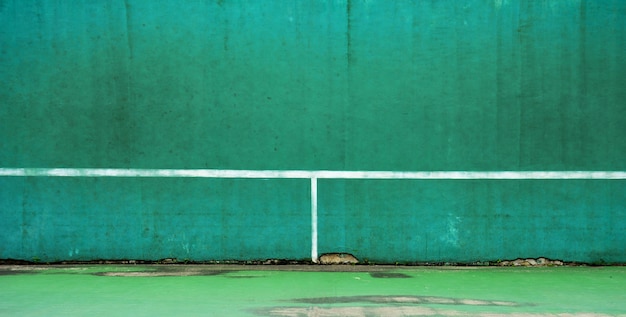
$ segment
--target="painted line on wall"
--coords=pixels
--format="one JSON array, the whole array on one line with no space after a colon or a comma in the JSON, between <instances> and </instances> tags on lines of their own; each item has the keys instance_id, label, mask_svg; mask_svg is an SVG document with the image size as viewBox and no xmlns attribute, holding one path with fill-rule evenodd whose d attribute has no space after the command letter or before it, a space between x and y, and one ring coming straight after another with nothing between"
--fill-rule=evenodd
<instances>
[{"instance_id":1,"label":"painted line on wall","mask_svg":"<svg viewBox=\"0 0 626 317\"><path fill-rule=\"evenodd\" d=\"M532 179L626 179L626 171L428 171L414 172L392 171L348 171L302 170L241 170L219 169L126 169L116 168L112 169L92 168L0 168L0 176L33 177L178 177L201 178L252 178L321 179L427 179L433 179L469 180L508 179L515 180Z\"/></svg>"},{"instance_id":2,"label":"painted line on wall","mask_svg":"<svg viewBox=\"0 0 626 317\"><path fill-rule=\"evenodd\" d=\"M318 263L318 232L317 223L318 225L317 214L318 208L317 203L318 199L317 198L317 178L311 178L311 227L312 233L311 231L312 236L311 249L311 258L314 263Z\"/></svg>"},{"instance_id":3,"label":"painted line on wall","mask_svg":"<svg viewBox=\"0 0 626 317\"><path fill-rule=\"evenodd\" d=\"M310 179L311 193L311 258L313 262L318 263L318 202L317 179L375 179L450 180L556 180L595 179L599 180L626 179L626 171L431 171L413 172L391 171L332 171L280 170L240 170L218 169L133 169L73 168L0 168L0 176L19 177L151 177L178 178L237 178L260 179Z\"/></svg>"}]
</instances>

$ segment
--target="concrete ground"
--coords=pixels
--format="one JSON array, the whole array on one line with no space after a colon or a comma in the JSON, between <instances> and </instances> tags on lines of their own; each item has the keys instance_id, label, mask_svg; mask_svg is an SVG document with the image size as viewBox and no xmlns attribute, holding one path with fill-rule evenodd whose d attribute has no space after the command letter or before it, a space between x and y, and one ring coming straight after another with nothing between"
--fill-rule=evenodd
<instances>
[{"instance_id":1,"label":"concrete ground","mask_svg":"<svg viewBox=\"0 0 626 317\"><path fill-rule=\"evenodd\" d=\"M431 267L284 265L246 266L240 265L125 265L43 266L0 266L0 316L295 316L476 316L487 317L504 316L519 317L560 316L564 317L589 316L626 316L626 267Z\"/></svg>"}]
</instances>

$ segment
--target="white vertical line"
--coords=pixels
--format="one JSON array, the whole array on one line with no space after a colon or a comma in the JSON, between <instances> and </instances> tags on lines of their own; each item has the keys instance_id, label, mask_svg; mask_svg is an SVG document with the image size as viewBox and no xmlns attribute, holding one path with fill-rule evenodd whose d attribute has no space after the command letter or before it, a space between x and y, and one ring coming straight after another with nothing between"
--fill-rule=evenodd
<instances>
[{"instance_id":1,"label":"white vertical line","mask_svg":"<svg viewBox=\"0 0 626 317\"><path fill-rule=\"evenodd\" d=\"M314 263L318 263L318 247L317 242L318 244L317 211L317 178L311 178L311 226L312 230L311 251L311 258Z\"/></svg>"}]
</instances>

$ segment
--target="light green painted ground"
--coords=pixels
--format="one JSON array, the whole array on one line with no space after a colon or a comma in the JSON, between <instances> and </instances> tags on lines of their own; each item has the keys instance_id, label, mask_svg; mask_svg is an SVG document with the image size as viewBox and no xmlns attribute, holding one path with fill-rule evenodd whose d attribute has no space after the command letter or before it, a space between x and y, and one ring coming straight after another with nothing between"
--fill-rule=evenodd
<instances>
[{"instance_id":1,"label":"light green painted ground","mask_svg":"<svg viewBox=\"0 0 626 317\"><path fill-rule=\"evenodd\" d=\"M1 266L0 275L0 316L253 316L520 316L626 316L626 267L480 268L457 268L354 266L350 267L304 266L106 266L47 267Z\"/></svg>"}]
</instances>

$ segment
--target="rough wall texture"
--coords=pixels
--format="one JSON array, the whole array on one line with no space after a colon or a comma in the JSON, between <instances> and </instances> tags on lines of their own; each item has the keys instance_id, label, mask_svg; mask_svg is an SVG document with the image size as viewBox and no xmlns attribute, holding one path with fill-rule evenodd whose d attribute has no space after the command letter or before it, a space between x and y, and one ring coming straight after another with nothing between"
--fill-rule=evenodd
<instances>
[{"instance_id":1,"label":"rough wall texture","mask_svg":"<svg viewBox=\"0 0 626 317\"><path fill-rule=\"evenodd\" d=\"M378 0L274 1L104 1L0 0L0 167L61 167L385 170L626 170L626 1L543 0L389 1ZM302 180L40 179L0 177L0 258L42 259L149 258L172 257L198 259L306 258L310 251L309 183ZM320 180L320 251L346 251L362 258L381 261L466 261L541 256L583 261L626 261L626 181L360 181Z\"/></svg>"}]
</instances>

